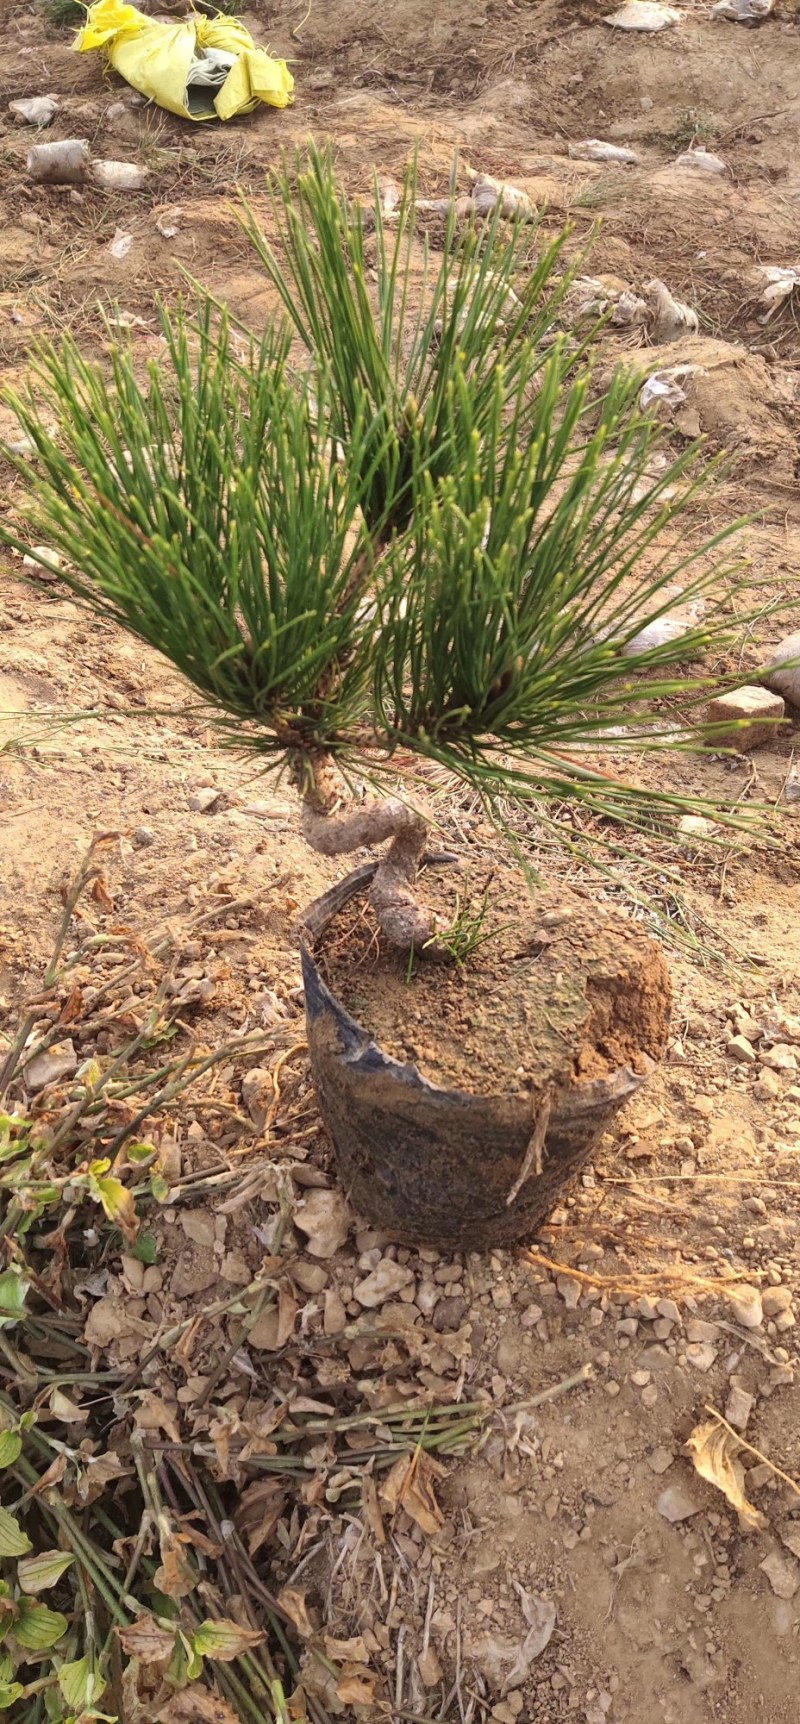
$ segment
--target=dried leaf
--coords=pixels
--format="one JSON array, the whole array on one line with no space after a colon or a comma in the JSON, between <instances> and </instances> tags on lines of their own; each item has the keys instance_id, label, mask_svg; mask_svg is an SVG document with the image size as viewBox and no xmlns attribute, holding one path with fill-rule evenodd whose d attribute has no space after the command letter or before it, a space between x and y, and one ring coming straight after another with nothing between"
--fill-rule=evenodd
<instances>
[{"instance_id":1,"label":"dried leaf","mask_svg":"<svg viewBox=\"0 0 800 1724\"><path fill-rule=\"evenodd\" d=\"M245 1628L231 1619L209 1619L201 1623L193 1638L194 1651L201 1656L226 1662L230 1662L239 1657L250 1648L261 1643L265 1637L264 1632Z\"/></svg>"},{"instance_id":2,"label":"dried leaf","mask_svg":"<svg viewBox=\"0 0 800 1724\"><path fill-rule=\"evenodd\" d=\"M196 1587L199 1576L187 1559L182 1538L169 1531L163 1531L160 1536L160 1546L161 1566L155 1571L154 1582L156 1588L171 1598L181 1598L189 1595Z\"/></svg>"},{"instance_id":3,"label":"dried leaf","mask_svg":"<svg viewBox=\"0 0 800 1724\"><path fill-rule=\"evenodd\" d=\"M247 1540L248 1550L251 1557L271 1538L286 1506L286 1494L280 1478L270 1477L252 1482L242 1493L233 1520L240 1535Z\"/></svg>"},{"instance_id":4,"label":"dried leaf","mask_svg":"<svg viewBox=\"0 0 800 1724\"><path fill-rule=\"evenodd\" d=\"M335 1661L344 1663L348 1662L366 1665L369 1661L369 1654L362 1636L356 1636L346 1640L336 1639L326 1634L324 1640L326 1654Z\"/></svg>"},{"instance_id":5,"label":"dried leaf","mask_svg":"<svg viewBox=\"0 0 800 1724\"><path fill-rule=\"evenodd\" d=\"M128 1476L132 1470L115 1452L109 1451L101 1456L86 1456L75 1487L75 1496L85 1507L94 1502L104 1494L109 1483L117 1479Z\"/></svg>"},{"instance_id":6,"label":"dried leaf","mask_svg":"<svg viewBox=\"0 0 800 1724\"><path fill-rule=\"evenodd\" d=\"M444 1475L445 1469L424 1451L417 1449L412 1455L403 1457L395 1463L380 1489L380 1497L393 1512L402 1507L428 1536L434 1537L444 1525L444 1517L435 1497L433 1479Z\"/></svg>"},{"instance_id":7,"label":"dried leaf","mask_svg":"<svg viewBox=\"0 0 800 1724\"><path fill-rule=\"evenodd\" d=\"M336 1686L336 1696L342 1703L359 1706L372 1705L375 1700L378 1681L378 1675L355 1666L349 1669L346 1668Z\"/></svg>"},{"instance_id":8,"label":"dried leaf","mask_svg":"<svg viewBox=\"0 0 800 1724\"><path fill-rule=\"evenodd\" d=\"M308 1615L305 1600L305 1594L298 1589L286 1585L278 1595L278 1602L302 1638L307 1639L312 1637L315 1631Z\"/></svg>"},{"instance_id":9,"label":"dried leaf","mask_svg":"<svg viewBox=\"0 0 800 1724\"><path fill-rule=\"evenodd\" d=\"M285 1346L294 1329L298 1308L289 1280L280 1283L277 1304L263 1311L254 1322L247 1335L249 1345L259 1350L276 1351Z\"/></svg>"},{"instance_id":10,"label":"dried leaf","mask_svg":"<svg viewBox=\"0 0 800 1724\"><path fill-rule=\"evenodd\" d=\"M382 1547L386 1542L386 1534L381 1513L375 1481L371 1474L365 1473L362 1480L362 1502L365 1516L377 1544Z\"/></svg>"},{"instance_id":11,"label":"dried leaf","mask_svg":"<svg viewBox=\"0 0 800 1724\"><path fill-rule=\"evenodd\" d=\"M158 1711L155 1724L240 1724L240 1714L232 1709L227 1703L211 1693L201 1685L195 1684L175 1695Z\"/></svg>"},{"instance_id":12,"label":"dried leaf","mask_svg":"<svg viewBox=\"0 0 800 1724\"><path fill-rule=\"evenodd\" d=\"M722 1492L728 1501L738 1512L742 1529L748 1531L761 1530L766 1524L765 1516L747 1500L744 1489L744 1470L736 1458L740 1448L736 1438L724 1425L716 1420L710 1420L692 1430L686 1444L695 1468L700 1475Z\"/></svg>"},{"instance_id":13,"label":"dried leaf","mask_svg":"<svg viewBox=\"0 0 800 1724\"><path fill-rule=\"evenodd\" d=\"M139 1429L149 1431L161 1431L173 1442L180 1443L180 1432L175 1411L167 1406L164 1400L154 1391L146 1390L140 1393L138 1405L134 1413L134 1423Z\"/></svg>"},{"instance_id":14,"label":"dried leaf","mask_svg":"<svg viewBox=\"0 0 800 1724\"><path fill-rule=\"evenodd\" d=\"M140 1664L155 1664L168 1663L172 1656L175 1644L175 1633L162 1628L153 1616L143 1612L130 1627L116 1630L122 1649L128 1657L135 1658Z\"/></svg>"},{"instance_id":15,"label":"dried leaf","mask_svg":"<svg viewBox=\"0 0 800 1724\"><path fill-rule=\"evenodd\" d=\"M53 1388L49 1397L49 1407L55 1418L64 1423L86 1423L87 1414L77 1403L57 1388Z\"/></svg>"}]
</instances>

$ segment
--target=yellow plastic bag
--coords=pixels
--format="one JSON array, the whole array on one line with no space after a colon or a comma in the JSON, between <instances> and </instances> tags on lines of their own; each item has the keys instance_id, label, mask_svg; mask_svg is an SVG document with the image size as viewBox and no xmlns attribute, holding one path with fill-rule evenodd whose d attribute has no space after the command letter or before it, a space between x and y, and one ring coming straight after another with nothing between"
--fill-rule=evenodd
<instances>
[{"instance_id":1,"label":"yellow plastic bag","mask_svg":"<svg viewBox=\"0 0 800 1724\"><path fill-rule=\"evenodd\" d=\"M284 60L275 60L256 44L239 20L218 13L214 18L195 13L173 24L150 19L122 0L98 0L88 8L87 19L73 45L80 52L104 49L112 66L130 85L164 109L191 120L225 119L254 110L260 102L281 109L293 102L294 80Z\"/></svg>"}]
</instances>

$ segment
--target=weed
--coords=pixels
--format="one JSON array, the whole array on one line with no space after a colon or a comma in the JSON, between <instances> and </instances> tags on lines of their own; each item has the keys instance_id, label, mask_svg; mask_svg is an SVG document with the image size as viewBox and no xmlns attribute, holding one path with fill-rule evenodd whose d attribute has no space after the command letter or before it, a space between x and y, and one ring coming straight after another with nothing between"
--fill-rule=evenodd
<instances>
[{"instance_id":1,"label":"weed","mask_svg":"<svg viewBox=\"0 0 800 1724\"><path fill-rule=\"evenodd\" d=\"M77 0L42 0L42 13L46 22L50 27L58 29L70 29L80 27L85 21L87 8Z\"/></svg>"}]
</instances>

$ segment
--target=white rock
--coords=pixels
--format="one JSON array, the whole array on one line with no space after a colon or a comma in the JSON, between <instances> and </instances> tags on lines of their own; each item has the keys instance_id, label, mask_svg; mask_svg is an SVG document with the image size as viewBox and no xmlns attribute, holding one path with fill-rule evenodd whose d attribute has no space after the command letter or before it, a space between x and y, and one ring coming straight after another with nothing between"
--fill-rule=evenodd
<instances>
[{"instance_id":1,"label":"white rock","mask_svg":"<svg viewBox=\"0 0 800 1724\"><path fill-rule=\"evenodd\" d=\"M742 1035L737 1035L730 1038L726 1045L726 1051L730 1057L741 1063L754 1063L757 1057L755 1050L749 1041Z\"/></svg>"},{"instance_id":2,"label":"white rock","mask_svg":"<svg viewBox=\"0 0 800 1724\"><path fill-rule=\"evenodd\" d=\"M727 172L727 167L723 160L713 153L700 147L686 150L676 158L675 166L696 171L714 174L723 174Z\"/></svg>"},{"instance_id":3,"label":"white rock","mask_svg":"<svg viewBox=\"0 0 800 1724\"><path fill-rule=\"evenodd\" d=\"M774 1594L781 1599L791 1599L800 1585L800 1567L794 1559L775 1549L759 1564L761 1571L765 1573Z\"/></svg>"},{"instance_id":4,"label":"white rock","mask_svg":"<svg viewBox=\"0 0 800 1724\"><path fill-rule=\"evenodd\" d=\"M114 236L108 247L109 254L117 261L122 261L129 253L133 244L133 235L118 226L115 232Z\"/></svg>"},{"instance_id":5,"label":"white rock","mask_svg":"<svg viewBox=\"0 0 800 1724\"><path fill-rule=\"evenodd\" d=\"M646 624L629 640L621 647L621 657L632 657L654 651L686 636L695 625L685 616L679 617L663 615Z\"/></svg>"},{"instance_id":6,"label":"white rock","mask_svg":"<svg viewBox=\"0 0 800 1724\"><path fill-rule=\"evenodd\" d=\"M190 809L195 812L208 812L223 794L221 787L206 786L201 788L190 797L189 802Z\"/></svg>"},{"instance_id":7,"label":"white rock","mask_svg":"<svg viewBox=\"0 0 800 1724\"><path fill-rule=\"evenodd\" d=\"M11 115L27 124L43 127L49 125L59 110L60 104L56 97L49 95L44 97L22 98L9 102L9 111Z\"/></svg>"},{"instance_id":8,"label":"white rock","mask_svg":"<svg viewBox=\"0 0 800 1724\"><path fill-rule=\"evenodd\" d=\"M716 824L704 816L686 815L679 818L677 825L678 835L685 840L700 841L710 838L716 830Z\"/></svg>"},{"instance_id":9,"label":"white rock","mask_svg":"<svg viewBox=\"0 0 800 1724\"><path fill-rule=\"evenodd\" d=\"M733 1386L730 1391L725 1410L725 1416L729 1423L742 1432L746 1430L747 1424L754 1405L754 1396L738 1386Z\"/></svg>"},{"instance_id":10,"label":"white rock","mask_svg":"<svg viewBox=\"0 0 800 1724\"><path fill-rule=\"evenodd\" d=\"M755 1287L743 1284L731 1288L729 1296L733 1307L734 1320L747 1329L755 1329L761 1326L763 1319L763 1309L760 1291Z\"/></svg>"},{"instance_id":11,"label":"white rock","mask_svg":"<svg viewBox=\"0 0 800 1724\"><path fill-rule=\"evenodd\" d=\"M560 1275L556 1277L556 1288L568 1309L576 1309L579 1301L581 1289L580 1285L572 1276Z\"/></svg>"},{"instance_id":12,"label":"white rock","mask_svg":"<svg viewBox=\"0 0 800 1724\"><path fill-rule=\"evenodd\" d=\"M132 163L123 163L111 160L99 160L93 162L90 169L91 177L96 185L102 189L117 191L132 191L144 189L147 179L147 171Z\"/></svg>"},{"instance_id":13,"label":"white rock","mask_svg":"<svg viewBox=\"0 0 800 1724\"><path fill-rule=\"evenodd\" d=\"M568 153L571 159L636 164L639 160L639 156L633 149L596 139L590 139L583 142L569 144Z\"/></svg>"},{"instance_id":14,"label":"white rock","mask_svg":"<svg viewBox=\"0 0 800 1724\"><path fill-rule=\"evenodd\" d=\"M656 0L626 0L625 4L616 12L606 17L604 21L612 27L628 30L654 33L663 30L680 21L682 15L676 8L660 3Z\"/></svg>"},{"instance_id":15,"label":"white rock","mask_svg":"<svg viewBox=\"0 0 800 1724\"><path fill-rule=\"evenodd\" d=\"M716 0L711 9L711 15L746 24L761 21L770 15L776 0Z\"/></svg>"},{"instance_id":16,"label":"white rock","mask_svg":"<svg viewBox=\"0 0 800 1724\"><path fill-rule=\"evenodd\" d=\"M55 573L61 569L63 562L62 557L54 550L46 546L34 546L30 554L23 556L22 564L24 568L40 570L43 564Z\"/></svg>"},{"instance_id":17,"label":"white rock","mask_svg":"<svg viewBox=\"0 0 800 1724\"><path fill-rule=\"evenodd\" d=\"M78 1063L77 1054L72 1040L65 1040L50 1047L34 1057L25 1067L23 1075L27 1090L36 1093L50 1084L75 1075Z\"/></svg>"},{"instance_id":18,"label":"white rock","mask_svg":"<svg viewBox=\"0 0 800 1724\"><path fill-rule=\"evenodd\" d=\"M762 1295L762 1304L764 1315L769 1318L773 1318L785 1311L791 1309L793 1302L793 1296L792 1289L786 1285L767 1289Z\"/></svg>"},{"instance_id":19,"label":"white rock","mask_svg":"<svg viewBox=\"0 0 800 1724\"><path fill-rule=\"evenodd\" d=\"M761 1051L761 1060L764 1065L775 1071L796 1071L798 1067L797 1050L785 1043L777 1043L772 1047Z\"/></svg>"},{"instance_id":20,"label":"white rock","mask_svg":"<svg viewBox=\"0 0 800 1724\"><path fill-rule=\"evenodd\" d=\"M686 1349L687 1361L695 1368L705 1373L713 1366L717 1358L716 1348L710 1343L706 1342L689 1343Z\"/></svg>"},{"instance_id":21,"label":"white rock","mask_svg":"<svg viewBox=\"0 0 800 1724\"><path fill-rule=\"evenodd\" d=\"M701 1319L692 1319L687 1325L686 1332L687 1338L690 1343L706 1342L715 1343L719 1341L721 1332L718 1325Z\"/></svg>"},{"instance_id":22,"label":"white rock","mask_svg":"<svg viewBox=\"0 0 800 1724\"><path fill-rule=\"evenodd\" d=\"M762 679L768 688L781 695L794 706L800 706L800 630L784 638L773 654Z\"/></svg>"},{"instance_id":23,"label":"white rock","mask_svg":"<svg viewBox=\"0 0 800 1724\"><path fill-rule=\"evenodd\" d=\"M308 1238L308 1252L315 1257L330 1258L345 1243L352 1223L351 1212L344 1198L338 1191L317 1189L311 1191L303 1204L298 1206L293 1217L296 1228Z\"/></svg>"},{"instance_id":24,"label":"white rock","mask_svg":"<svg viewBox=\"0 0 800 1724\"><path fill-rule=\"evenodd\" d=\"M376 1308L413 1281L413 1272L405 1266L397 1263L391 1259L385 1257L363 1280L355 1285L353 1292L354 1299L364 1308Z\"/></svg>"},{"instance_id":25,"label":"white rock","mask_svg":"<svg viewBox=\"0 0 800 1724\"><path fill-rule=\"evenodd\" d=\"M676 1524L700 1512L702 1505L693 1498L687 1488L678 1482L667 1487L660 1495L657 1501L657 1508L660 1515L672 1524Z\"/></svg>"}]
</instances>

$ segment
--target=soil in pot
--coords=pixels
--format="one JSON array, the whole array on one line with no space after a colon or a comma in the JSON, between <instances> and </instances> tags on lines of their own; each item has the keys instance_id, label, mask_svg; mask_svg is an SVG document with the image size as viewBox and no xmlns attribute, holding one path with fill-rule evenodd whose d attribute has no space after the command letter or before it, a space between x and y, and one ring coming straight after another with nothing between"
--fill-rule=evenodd
<instances>
[{"instance_id":1,"label":"soil in pot","mask_svg":"<svg viewBox=\"0 0 800 1724\"><path fill-rule=\"evenodd\" d=\"M558 892L532 895L522 876L505 867L494 871L479 945L462 967L422 956L410 961L385 943L364 893L374 870L362 868L308 909L305 926L315 950L303 953L309 1052L319 1106L334 1145L339 1176L356 1209L402 1242L476 1251L531 1238L656 1058L665 1050L670 1008L670 980L661 950L638 926L588 900ZM427 870L421 886L444 926L482 903L487 876Z\"/></svg>"},{"instance_id":2,"label":"soil in pot","mask_svg":"<svg viewBox=\"0 0 800 1724\"><path fill-rule=\"evenodd\" d=\"M561 891L532 892L520 872L506 867L487 873L426 869L420 888L443 928L452 926L460 912L479 913L488 887L480 944L461 965L400 953L384 940L369 902L361 896L346 904L315 943L315 957L328 988L389 1056L416 1066L433 1085L484 1096L550 1092L608 1077L623 1067L642 1074L665 1050L671 1003L669 976L661 950L637 925L598 904Z\"/></svg>"}]
</instances>

